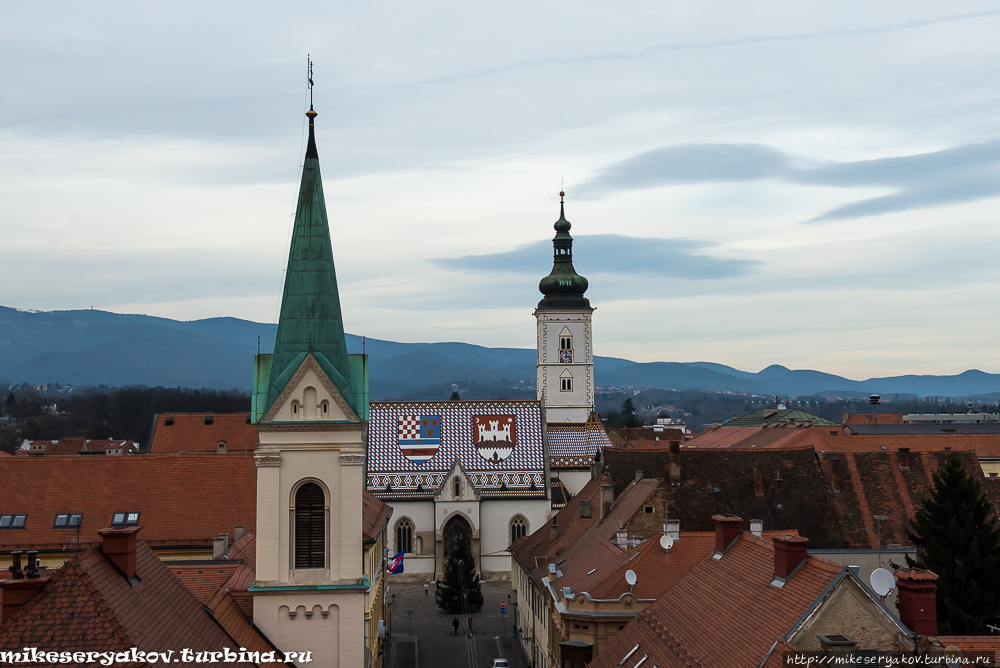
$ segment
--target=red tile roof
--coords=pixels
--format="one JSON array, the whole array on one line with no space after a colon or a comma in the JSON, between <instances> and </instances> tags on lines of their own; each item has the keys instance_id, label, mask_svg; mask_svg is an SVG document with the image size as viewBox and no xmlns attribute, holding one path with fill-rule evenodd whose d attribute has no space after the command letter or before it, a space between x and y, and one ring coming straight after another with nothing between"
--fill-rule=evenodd
<instances>
[{"instance_id":1,"label":"red tile roof","mask_svg":"<svg viewBox=\"0 0 1000 668\"><path fill-rule=\"evenodd\" d=\"M193 563L177 562L165 562L171 571L203 605L208 605L224 586L242 566L239 562L215 560L209 563L197 562Z\"/></svg>"},{"instance_id":2,"label":"red tile roof","mask_svg":"<svg viewBox=\"0 0 1000 668\"><path fill-rule=\"evenodd\" d=\"M0 513L27 513L26 529L0 532L0 551L19 549L58 550L77 550L77 530L53 527L56 513L83 513L79 536L80 545L85 547L98 542L97 530L110 525L115 512L139 511L144 539L149 546L189 545L210 546L220 532L232 533L235 526L256 527L256 468L252 455L173 454L123 457L98 456L92 457L67 456L13 457L0 460Z\"/></svg>"},{"instance_id":3,"label":"red tile roof","mask_svg":"<svg viewBox=\"0 0 1000 668\"><path fill-rule=\"evenodd\" d=\"M686 436L682 429L666 426L658 430L651 426L646 427L613 429L608 435L614 447L619 447L643 449L666 447L670 441L683 442Z\"/></svg>"},{"instance_id":4,"label":"red tile roof","mask_svg":"<svg viewBox=\"0 0 1000 668\"><path fill-rule=\"evenodd\" d=\"M363 495L363 540L370 543L377 541L378 537L393 511L391 507L364 490Z\"/></svg>"},{"instance_id":5,"label":"red tile roof","mask_svg":"<svg viewBox=\"0 0 1000 668\"><path fill-rule=\"evenodd\" d=\"M965 654L972 654L980 652L994 652L997 659L1000 659L1000 636L939 636L937 641L945 648L952 646L958 647Z\"/></svg>"},{"instance_id":6,"label":"red tile roof","mask_svg":"<svg viewBox=\"0 0 1000 668\"><path fill-rule=\"evenodd\" d=\"M138 584L130 584L96 546L78 555L53 572L44 588L24 605L0 627L0 650L14 650L34 646L49 651L123 651L136 646L147 652L172 651L188 648L196 651L221 651L223 647L233 647L233 639L207 614L202 605L140 539L136 551Z\"/></svg>"},{"instance_id":7,"label":"red tile roof","mask_svg":"<svg viewBox=\"0 0 1000 668\"><path fill-rule=\"evenodd\" d=\"M181 452L206 452L217 453L219 441L226 441L228 453L251 453L256 449L258 434L249 421L249 413L173 413L156 415L149 451L155 454ZM207 417L211 417L212 425L205 424ZM168 417L172 419L172 425L167 425Z\"/></svg>"},{"instance_id":8,"label":"red tile roof","mask_svg":"<svg viewBox=\"0 0 1000 668\"><path fill-rule=\"evenodd\" d=\"M608 643L589 668L617 668L623 657L639 642L643 646L629 665L648 652L650 656L647 665L657 665L661 668L688 666L758 666L777 641L792 629L812 606L844 573L844 567L814 556L808 556L799 570L780 588L771 584L774 571L774 548L768 541L744 532L720 560L708 554L660 598L643 611Z\"/></svg>"}]
</instances>

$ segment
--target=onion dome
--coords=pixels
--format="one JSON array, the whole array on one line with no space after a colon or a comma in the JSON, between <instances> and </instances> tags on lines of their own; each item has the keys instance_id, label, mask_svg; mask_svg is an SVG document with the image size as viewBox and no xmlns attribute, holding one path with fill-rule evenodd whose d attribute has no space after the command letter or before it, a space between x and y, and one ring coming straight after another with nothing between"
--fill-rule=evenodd
<instances>
[{"instance_id":1,"label":"onion dome","mask_svg":"<svg viewBox=\"0 0 1000 668\"><path fill-rule=\"evenodd\" d=\"M565 192L560 192L560 219L553 225L556 232L553 242L554 251L552 272L539 282L539 290L544 296L537 306L538 310L562 310L591 309L589 301L583 296L588 287L588 280L577 273L573 266L572 259L573 240L569 232L572 224L565 218L564 205Z\"/></svg>"}]
</instances>

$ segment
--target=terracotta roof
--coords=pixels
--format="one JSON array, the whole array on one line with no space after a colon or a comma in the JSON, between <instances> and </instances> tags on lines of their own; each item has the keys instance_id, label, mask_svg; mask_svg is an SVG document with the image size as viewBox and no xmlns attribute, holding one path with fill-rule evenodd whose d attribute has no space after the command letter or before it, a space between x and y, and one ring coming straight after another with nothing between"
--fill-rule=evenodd
<instances>
[{"instance_id":1,"label":"terracotta roof","mask_svg":"<svg viewBox=\"0 0 1000 668\"><path fill-rule=\"evenodd\" d=\"M139 539L136 551L136 572L140 581L131 585L96 546L74 557L53 573L45 587L0 627L0 650L11 650L34 646L50 651L111 651L139 647L144 651L165 651L189 648L195 651L221 651L223 647L232 647L233 640L153 552Z\"/></svg>"},{"instance_id":2,"label":"terracotta roof","mask_svg":"<svg viewBox=\"0 0 1000 668\"><path fill-rule=\"evenodd\" d=\"M828 452L823 453L821 465L830 487L835 488L835 474L839 471L840 493L833 496L843 534L851 548L876 548L878 544L878 531L881 527L881 545L894 544L910 546L905 531L924 497L931 493L934 473L943 465L947 453L943 451L931 452L919 451L909 452L909 466L902 469L899 451L849 452ZM982 480L982 471L973 452L957 453L970 473ZM884 517L879 523L873 517L877 515ZM842 439L846 442L855 441L854 437ZM986 486L988 491L997 487Z\"/></svg>"},{"instance_id":3,"label":"terracotta roof","mask_svg":"<svg viewBox=\"0 0 1000 668\"><path fill-rule=\"evenodd\" d=\"M13 457L0 459L0 513L27 513L25 530L0 531L0 552L16 549L77 550L77 530L54 527L56 513L84 513L78 537L83 547L100 541L96 531L110 525L115 512L138 512L145 542L152 547L175 545L210 545L220 532L232 533L235 526L256 527L256 469L252 455L173 454L123 457L98 456L92 457L67 456Z\"/></svg>"},{"instance_id":4,"label":"terracotta roof","mask_svg":"<svg viewBox=\"0 0 1000 668\"><path fill-rule=\"evenodd\" d=\"M648 664L663 668L685 666L757 666L763 661L777 641L791 630L814 604L844 573L844 567L814 556L808 556L799 570L780 588L771 584L774 571L774 548L768 541L744 532L720 560L707 555L661 597L642 612L611 640L589 668L616 668L627 653L641 642L639 655L650 654Z\"/></svg>"},{"instance_id":5,"label":"terracotta roof","mask_svg":"<svg viewBox=\"0 0 1000 668\"><path fill-rule=\"evenodd\" d=\"M911 451L938 452L948 449L955 451L974 451L978 457L1000 457L1000 433L954 434L941 433L931 434L846 434L843 429L831 429L814 427L805 431L804 437L795 443L799 446L811 446L818 452L830 451L835 452L878 452L882 451L895 452L901 447L908 447ZM837 432L836 437L831 431Z\"/></svg>"},{"instance_id":6,"label":"terracotta roof","mask_svg":"<svg viewBox=\"0 0 1000 668\"><path fill-rule=\"evenodd\" d=\"M562 577L549 577L556 591L568 586L574 593L587 592L602 582L628 560L630 554L611 542L621 524L627 524L632 517L643 508L648 498L655 493L660 483L654 477L638 481L634 481L615 499L611 509L605 519L591 522L573 543L563 548L549 551L550 561L555 560ZM541 578L550 576L547 571L539 570L534 573L540 583ZM599 505L592 504L595 516L599 516Z\"/></svg>"},{"instance_id":7,"label":"terracotta roof","mask_svg":"<svg viewBox=\"0 0 1000 668\"><path fill-rule=\"evenodd\" d=\"M796 447L811 429L801 425L795 426L780 424L772 426L720 427L691 436L683 446L687 448L749 448L754 449ZM830 429L830 427L814 427L813 429Z\"/></svg>"},{"instance_id":8,"label":"terracotta roof","mask_svg":"<svg viewBox=\"0 0 1000 668\"><path fill-rule=\"evenodd\" d=\"M673 441L682 442L686 438L683 429L666 426L658 430L651 426L634 428L622 428L611 430L609 436L614 447L637 448L643 449L648 448L666 447L668 442Z\"/></svg>"},{"instance_id":9,"label":"terracotta roof","mask_svg":"<svg viewBox=\"0 0 1000 668\"><path fill-rule=\"evenodd\" d=\"M366 542L375 542L380 534L393 511L392 507L365 491L363 494L363 540Z\"/></svg>"},{"instance_id":10,"label":"terracotta roof","mask_svg":"<svg viewBox=\"0 0 1000 668\"><path fill-rule=\"evenodd\" d=\"M713 531L711 516L718 514L761 519L765 529L790 528L810 537L812 546L818 548L838 548L846 545L833 492L817 463L816 452L810 447L775 449L700 449L681 446L675 455L663 450L645 450L610 448L604 452L604 471L619 492L634 480L637 469L646 475L671 480L667 493L671 517L679 519L681 531ZM676 457L677 481L671 479L671 455ZM746 520L742 528L750 528Z\"/></svg>"},{"instance_id":11,"label":"terracotta roof","mask_svg":"<svg viewBox=\"0 0 1000 668\"><path fill-rule=\"evenodd\" d=\"M565 506L561 509L533 533L520 539L511 546L512 558L529 574L538 569L540 559L572 544L600 514L599 500L600 496L600 485L605 482L605 477L601 476L587 482L578 494L567 502ZM591 518L580 518L580 503L588 499L591 503ZM551 541L551 526L554 521L559 530L555 541Z\"/></svg>"},{"instance_id":12,"label":"terracotta roof","mask_svg":"<svg viewBox=\"0 0 1000 668\"><path fill-rule=\"evenodd\" d=\"M858 424L903 424L903 414L889 413L867 414L861 414L850 414L847 420L843 424L851 425Z\"/></svg>"},{"instance_id":13,"label":"terracotta roof","mask_svg":"<svg viewBox=\"0 0 1000 668\"><path fill-rule=\"evenodd\" d=\"M209 563L197 562L192 563L180 562L167 562L167 566L171 571L203 605L208 605L220 590L241 567L239 562L217 560Z\"/></svg>"},{"instance_id":14,"label":"terracotta roof","mask_svg":"<svg viewBox=\"0 0 1000 668\"><path fill-rule=\"evenodd\" d=\"M251 453L256 449L258 434L249 421L250 413L174 413L170 414L158 414L155 419L148 451L155 454L183 452L206 452L217 453L219 441L226 441L228 453ZM212 424L205 424L210 416Z\"/></svg>"},{"instance_id":15,"label":"terracotta roof","mask_svg":"<svg viewBox=\"0 0 1000 668\"><path fill-rule=\"evenodd\" d=\"M941 645L946 648L950 646L958 647L965 654L972 654L980 652L994 652L996 657L1000 660L1000 636L995 635L991 636L938 636L938 640Z\"/></svg>"},{"instance_id":16,"label":"terracotta roof","mask_svg":"<svg viewBox=\"0 0 1000 668\"><path fill-rule=\"evenodd\" d=\"M50 441L25 441L16 452L17 455L25 456L36 455L69 455L103 453L107 449L111 447L119 447L123 449L123 454L137 454L141 451L139 444L129 439L88 439L81 437L69 437ZM31 453L32 445L45 445L44 452Z\"/></svg>"}]
</instances>

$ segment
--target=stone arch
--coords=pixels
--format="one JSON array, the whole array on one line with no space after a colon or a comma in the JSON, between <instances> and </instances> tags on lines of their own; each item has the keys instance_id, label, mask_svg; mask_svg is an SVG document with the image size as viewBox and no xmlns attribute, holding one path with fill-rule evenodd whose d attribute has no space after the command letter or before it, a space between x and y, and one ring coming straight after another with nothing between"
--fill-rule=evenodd
<instances>
[{"instance_id":1,"label":"stone arch","mask_svg":"<svg viewBox=\"0 0 1000 668\"><path fill-rule=\"evenodd\" d=\"M509 544L515 543L519 538L530 534L530 527L527 518L523 515L519 513L511 517L508 524L508 532Z\"/></svg>"}]
</instances>

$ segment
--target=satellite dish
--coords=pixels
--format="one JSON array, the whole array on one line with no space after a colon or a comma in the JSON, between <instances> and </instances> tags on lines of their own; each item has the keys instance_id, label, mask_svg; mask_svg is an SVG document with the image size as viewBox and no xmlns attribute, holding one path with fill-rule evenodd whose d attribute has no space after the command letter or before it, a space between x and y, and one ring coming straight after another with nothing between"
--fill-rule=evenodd
<instances>
[{"instance_id":1,"label":"satellite dish","mask_svg":"<svg viewBox=\"0 0 1000 668\"><path fill-rule=\"evenodd\" d=\"M870 582L873 590L880 596L885 597L895 586L895 579L891 572L883 568L878 568L871 573Z\"/></svg>"},{"instance_id":2,"label":"satellite dish","mask_svg":"<svg viewBox=\"0 0 1000 668\"><path fill-rule=\"evenodd\" d=\"M660 539L660 545L666 550L668 550L672 547L674 540L672 536L668 534L663 534Z\"/></svg>"},{"instance_id":3,"label":"satellite dish","mask_svg":"<svg viewBox=\"0 0 1000 668\"><path fill-rule=\"evenodd\" d=\"M957 646L951 645L944 649L945 666L955 666L962 665L963 661L963 655L960 649Z\"/></svg>"},{"instance_id":4,"label":"satellite dish","mask_svg":"<svg viewBox=\"0 0 1000 668\"><path fill-rule=\"evenodd\" d=\"M626 581L630 586L634 586L637 581L637 577L635 572L630 569L626 571L625 577Z\"/></svg>"}]
</instances>

